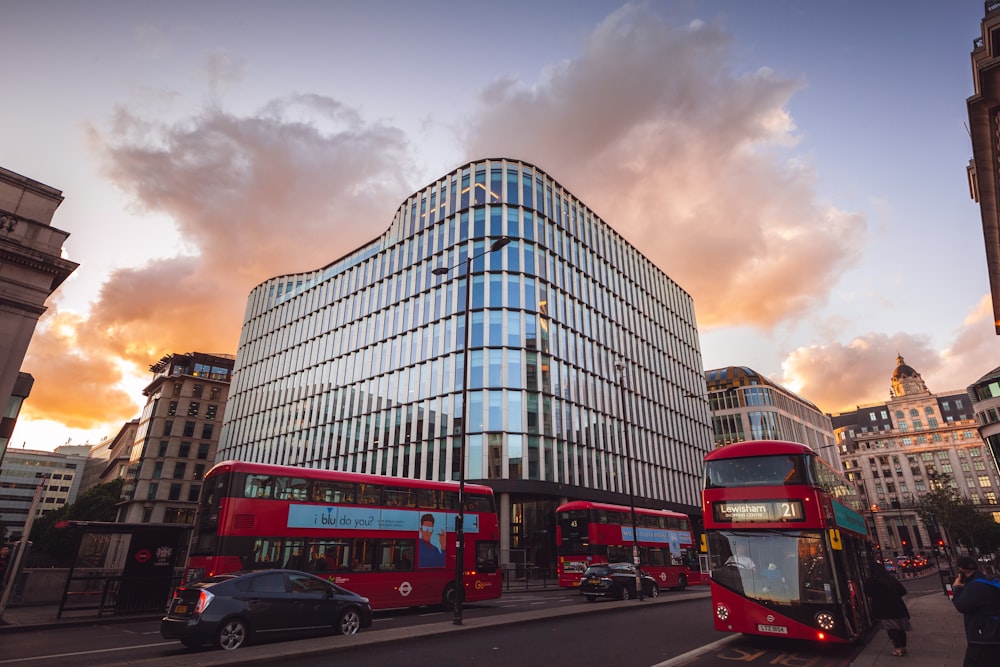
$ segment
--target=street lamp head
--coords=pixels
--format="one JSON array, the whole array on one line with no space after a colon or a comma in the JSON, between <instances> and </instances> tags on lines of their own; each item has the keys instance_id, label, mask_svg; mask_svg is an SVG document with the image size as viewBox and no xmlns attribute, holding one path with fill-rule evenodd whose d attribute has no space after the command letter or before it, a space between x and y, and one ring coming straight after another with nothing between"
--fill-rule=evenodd
<instances>
[{"instance_id":1,"label":"street lamp head","mask_svg":"<svg viewBox=\"0 0 1000 667\"><path fill-rule=\"evenodd\" d=\"M490 249L491 252L498 250L504 247L510 243L513 239L510 237L505 236L498 239L491 244Z\"/></svg>"}]
</instances>

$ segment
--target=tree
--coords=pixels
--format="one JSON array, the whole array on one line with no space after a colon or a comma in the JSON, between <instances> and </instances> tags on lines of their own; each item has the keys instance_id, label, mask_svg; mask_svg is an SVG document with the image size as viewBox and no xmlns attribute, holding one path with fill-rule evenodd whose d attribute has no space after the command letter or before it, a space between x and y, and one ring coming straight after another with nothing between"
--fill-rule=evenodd
<instances>
[{"instance_id":1,"label":"tree","mask_svg":"<svg viewBox=\"0 0 1000 667\"><path fill-rule=\"evenodd\" d=\"M958 495L954 483L949 476L943 473L938 473L932 477L932 490L921 497L918 512L925 526L932 530L935 525L940 529L952 544L962 545L974 554L991 553L1000 547L1000 527L991 516L979 511L969 499Z\"/></svg>"},{"instance_id":2,"label":"tree","mask_svg":"<svg viewBox=\"0 0 1000 667\"><path fill-rule=\"evenodd\" d=\"M81 529L73 526L64 526L67 521L88 521L109 522L115 520L123 484L123 480L119 479L111 482L96 485L80 496L75 503L47 512L33 524L31 533L32 551L35 561L40 560L54 566L68 567L73 563Z\"/></svg>"}]
</instances>

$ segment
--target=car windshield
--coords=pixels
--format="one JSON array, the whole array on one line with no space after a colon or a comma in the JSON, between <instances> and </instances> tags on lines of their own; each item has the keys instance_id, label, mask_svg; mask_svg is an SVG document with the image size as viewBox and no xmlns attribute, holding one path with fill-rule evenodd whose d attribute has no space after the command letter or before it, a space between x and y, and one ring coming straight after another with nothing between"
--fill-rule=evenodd
<instances>
[{"instance_id":1,"label":"car windshield","mask_svg":"<svg viewBox=\"0 0 1000 667\"><path fill-rule=\"evenodd\" d=\"M585 571L584 576L609 576L612 572L611 568L606 565L602 565L598 566L591 566Z\"/></svg>"}]
</instances>

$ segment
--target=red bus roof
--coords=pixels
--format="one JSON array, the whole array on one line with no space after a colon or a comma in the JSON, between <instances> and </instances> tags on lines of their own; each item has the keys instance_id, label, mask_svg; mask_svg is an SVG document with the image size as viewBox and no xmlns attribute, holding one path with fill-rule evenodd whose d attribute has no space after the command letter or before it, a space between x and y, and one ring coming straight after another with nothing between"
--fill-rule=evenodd
<instances>
[{"instance_id":1,"label":"red bus roof","mask_svg":"<svg viewBox=\"0 0 1000 667\"><path fill-rule=\"evenodd\" d=\"M209 477L226 472L235 472L281 476L292 476L310 479L339 481L370 484L389 484L415 488L445 490L457 490L459 483L384 476L331 470L227 460L214 465L205 476ZM494 491L489 487L484 485L465 483L466 491L492 495Z\"/></svg>"},{"instance_id":2,"label":"red bus roof","mask_svg":"<svg viewBox=\"0 0 1000 667\"><path fill-rule=\"evenodd\" d=\"M771 440L761 440L736 443L720 447L710 452L704 457L704 461L751 457L755 456L817 454L814 450L807 446L799 443Z\"/></svg>"},{"instance_id":3,"label":"red bus roof","mask_svg":"<svg viewBox=\"0 0 1000 667\"><path fill-rule=\"evenodd\" d=\"M578 510L595 509L608 511L627 512L631 512L631 507L588 501L572 501L562 505L557 508L557 512ZM638 514L661 516L667 516L681 518L688 518L686 514L681 513L668 510L659 510L636 507L634 511Z\"/></svg>"}]
</instances>

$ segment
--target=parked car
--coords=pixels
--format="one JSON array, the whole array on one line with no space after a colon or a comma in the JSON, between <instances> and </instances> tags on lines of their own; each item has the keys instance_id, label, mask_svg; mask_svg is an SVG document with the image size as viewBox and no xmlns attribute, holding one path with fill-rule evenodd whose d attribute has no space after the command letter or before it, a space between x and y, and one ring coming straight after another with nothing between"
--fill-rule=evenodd
<instances>
[{"instance_id":1,"label":"parked car","mask_svg":"<svg viewBox=\"0 0 1000 667\"><path fill-rule=\"evenodd\" d=\"M262 570L248 573L217 575L181 586L175 591L166 615L161 622L161 636L166 639L177 639L190 648L210 643L225 650L234 650L253 640L276 637L321 633L355 634L360 628L370 627L372 623L372 610L368 599L308 573L291 570Z\"/></svg>"},{"instance_id":2,"label":"parked car","mask_svg":"<svg viewBox=\"0 0 1000 667\"><path fill-rule=\"evenodd\" d=\"M585 596L588 601L593 602L599 597L607 597L622 600L626 600L636 596L636 570L634 565L629 563L610 563L590 566L582 575L580 581L580 593ZM659 595L659 587L652 577L643 573L641 576L643 595L647 597L654 598Z\"/></svg>"}]
</instances>

